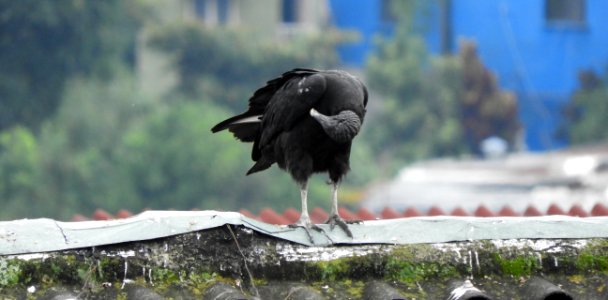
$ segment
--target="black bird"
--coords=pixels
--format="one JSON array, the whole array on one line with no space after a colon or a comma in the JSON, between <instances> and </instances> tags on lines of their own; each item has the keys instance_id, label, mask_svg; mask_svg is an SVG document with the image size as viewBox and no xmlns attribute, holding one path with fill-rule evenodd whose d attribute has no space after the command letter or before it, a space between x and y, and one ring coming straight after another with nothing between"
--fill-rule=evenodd
<instances>
[{"instance_id":1,"label":"black bird","mask_svg":"<svg viewBox=\"0 0 608 300\"><path fill-rule=\"evenodd\" d=\"M243 142L253 142L252 158L255 163L246 175L265 170L276 162L280 168L289 172L300 188L302 205L301 218L293 225L306 227L307 233L310 229L321 230L310 221L307 206L307 183L311 175L318 172L328 172L332 190L332 205L328 223L333 228L337 224L351 237L353 236L343 219L338 214L337 185L350 169L349 162L352 140L358 134L364 119L368 97L367 89L360 80L346 72L338 70L325 71L299 68L287 72L278 77L267 82L265 86L257 90L249 100L249 108L246 112L223 121L212 128L213 133L226 129L233 133L236 138Z\"/></svg>"}]
</instances>

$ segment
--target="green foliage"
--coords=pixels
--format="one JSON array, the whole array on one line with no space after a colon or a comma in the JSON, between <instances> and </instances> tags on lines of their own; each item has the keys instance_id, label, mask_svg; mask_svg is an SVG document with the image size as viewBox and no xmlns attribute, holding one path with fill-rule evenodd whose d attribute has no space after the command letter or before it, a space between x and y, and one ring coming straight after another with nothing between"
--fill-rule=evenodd
<instances>
[{"instance_id":1,"label":"green foliage","mask_svg":"<svg viewBox=\"0 0 608 300\"><path fill-rule=\"evenodd\" d=\"M278 210L299 205L299 193L288 175L275 168L261 174L243 176L250 165L250 145L237 142L228 134L211 135L209 128L217 122L246 107L246 101L255 89L287 69L298 67L330 68L337 64L336 45L348 40L347 36L329 29L320 33L279 39L248 29L203 28L199 23L153 22L162 16L151 16L150 11L166 5L154 0L141 0L88 2L63 0L46 3L0 0L0 105L0 196L3 202L0 218L39 217L69 218L74 213L88 213L99 207L113 212L123 207L137 212L144 208L169 209L209 208L227 210L246 208L256 211L266 205ZM136 35L143 24L151 33L150 45L171 57L180 79L178 89L162 99L145 95L131 73L135 60ZM359 186L370 178L367 165L372 150L360 141L354 152L353 175L342 190L347 199L355 200L359 197ZM316 177L310 187L310 206L329 206L329 190L321 177Z\"/></svg>"},{"instance_id":2,"label":"green foliage","mask_svg":"<svg viewBox=\"0 0 608 300\"><path fill-rule=\"evenodd\" d=\"M169 109L161 111L148 117L143 124L125 134L122 143L116 151L120 173L125 175L126 187L132 188L127 194L134 195L129 207L136 210L148 207L159 209L188 209L192 208L230 210L245 208L257 210L262 206L270 206L278 210L298 205L297 187L287 175L276 170L245 177L245 173L253 163L250 159L251 144L243 144L238 142L229 134L214 135L209 131L212 126L229 115L226 111L209 102L179 101ZM319 193L310 192L315 196ZM323 195L327 193L326 186Z\"/></svg>"},{"instance_id":3,"label":"green foliage","mask_svg":"<svg viewBox=\"0 0 608 300\"><path fill-rule=\"evenodd\" d=\"M367 132L373 136L365 137L370 140L376 153L383 157L403 162L435 156L456 155L464 152L465 148L462 139L462 126L459 122L459 96L461 92L461 85L459 78L461 67L459 60L453 57L430 57L427 53L422 39L409 32L405 26L397 27L394 39L382 41L376 54L369 59L366 71L366 76L370 87L376 91L381 91L382 101L380 111L374 116L370 116L370 122L375 123L377 129Z\"/></svg>"},{"instance_id":4,"label":"green foliage","mask_svg":"<svg viewBox=\"0 0 608 300\"><path fill-rule=\"evenodd\" d=\"M38 143L32 133L26 127L15 127L0 133L0 198L3 204L3 213L10 212L17 212L22 215L27 215L32 209L32 205L39 201L37 194L37 185L39 177L38 168L40 160ZM27 203L30 205L23 205Z\"/></svg>"},{"instance_id":5,"label":"green foliage","mask_svg":"<svg viewBox=\"0 0 608 300\"><path fill-rule=\"evenodd\" d=\"M476 45L468 40L461 43L460 57L463 66L463 70L460 76L464 92L460 99L461 122L465 130L468 146L473 153L480 153L479 145L482 140L492 136L501 137L511 145L515 143L519 131L518 112L518 105L514 94L510 92L501 90L494 75L486 68L478 57Z\"/></svg>"},{"instance_id":6,"label":"green foliage","mask_svg":"<svg viewBox=\"0 0 608 300\"><path fill-rule=\"evenodd\" d=\"M163 111L149 117L143 125L125 134L121 147L117 150L121 167L125 170L129 184L138 199L139 207L148 206L155 208L167 208L167 206L177 209L235 207L234 200L239 198L239 193L250 193L236 186L227 187L234 183L238 185L242 180L232 180L242 176L248 155L244 147L235 147L230 135L211 137L209 129L227 113L207 103L185 103L181 102L169 110Z\"/></svg>"},{"instance_id":7,"label":"green foliage","mask_svg":"<svg viewBox=\"0 0 608 300\"><path fill-rule=\"evenodd\" d=\"M479 153L479 142L489 136L499 136L513 144L519 127L517 117L517 105L513 94L500 90L493 74L485 68L479 59L473 43L463 43L460 56L433 56L429 54L419 33L424 30L424 23L418 21L412 16L414 12L425 12L429 4L422 1L395 1L393 4L398 15L395 34L390 39L379 38L377 51L369 58L366 68L366 75L369 85L380 97L377 111L370 114L369 121L375 128L366 132L365 139L370 142L373 150L379 157L384 171L395 171L392 166L399 166L406 162L434 157L457 156L469 153Z\"/></svg>"},{"instance_id":8,"label":"green foliage","mask_svg":"<svg viewBox=\"0 0 608 300\"><path fill-rule=\"evenodd\" d=\"M44 124L40 136L41 161L39 166L42 177L39 183L39 188L45 199L46 207L42 206L38 213L43 215L47 213L64 218L75 212L86 212L98 207L114 207L124 201L128 201L130 187L128 187L123 175L116 168L119 159L114 150L121 144L125 131L141 122L144 116L151 112L153 104L138 94L134 82L129 75L125 74L110 82L76 80L70 83L66 96L55 117Z\"/></svg>"},{"instance_id":9,"label":"green foliage","mask_svg":"<svg viewBox=\"0 0 608 300\"><path fill-rule=\"evenodd\" d=\"M584 71L579 74L580 87L574 94L570 104L566 111L566 116L569 122L568 133L571 143L576 144L593 143L608 140L608 120L605 115L608 115L608 74L601 77L592 71Z\"/></svg>"},{"instance_id":10,"label":"green foliage","mask_svg":"<svg viewBox=\"0 0 608 300\"><path fill-rule=\"evenodd\" d=\"M128 73L122 76L110 82L76 80L70 83L66 96L56 116L44 124L38 139L27 128L17 127L0 135L0 192L5 203L0 218L36 217L47 216L66 219L75 213L88 213L99 207L113 212L123 208L137 212L145 208L164 209L208 209L231 210L246 208L256 211L267 205L277 210L299 205L297 188L288 175L276 169L251 176L244 175L253 162L249 159L251 145L239 143L229 134L211 135L210 127L230 114L209 101L176 100L169 105L154 99L142 97ZM311 185L311 205L329 205L329 191L322 179L318 177Z\"/></svg>"},{"instance_id":11,"label":"green foliage","mask_svg":"<svg viewBox=\"0 0 608 300\"><path fill-rule=\"evenodd\" d=\"M1 15L0 20L0 57L0 130L19 124L36 127L43 119L53 114L59 102L65 81L75 74L109 76L118 64L133 64L134 58L135 35L143 12L142 2L133 0L127 1L116 0L102 1L72 1L66 0L41 2L29 0L18 1L2 0L0 4Z\"/></svg>"},{"instance_id":12,"label":"green foliage","mask_svg":"<svg viewBox=\"0 0 608 300\"><path fill-rule=\"evenodd\" d=\"M345 41L344 35L330 31L317 35L302 37L291 40L272 40L257 32L243 29L237 30L223 28L207 29L196 23L179 23L158 28L153 34L150 40L150 45L171 55L180 78L179 91L192 96L202 96L238 111L243 110L247 100L256 88L260 87L264 81L277 76L286 70L298 67L311 67L324 68L335 65L337 61L335 46L339 43Z\"/></svg>"}]
</instances>

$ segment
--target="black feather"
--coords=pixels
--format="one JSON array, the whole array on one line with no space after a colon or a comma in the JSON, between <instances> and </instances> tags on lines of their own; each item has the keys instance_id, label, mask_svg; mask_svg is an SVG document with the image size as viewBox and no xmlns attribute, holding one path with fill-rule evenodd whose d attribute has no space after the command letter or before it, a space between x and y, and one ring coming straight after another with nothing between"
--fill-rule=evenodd
<instances>
[{"instance_id":1,"label":"black feather","mask_svg":"<svg viewBox=\"0 0 608 300\"><path fill-rule=\"evenodd\" d=\"M243 142L253 142L252 159L257 163L249 170L248 174L264 170L276 163L283 169L289 172L298 183L305 182L314 172L328 172L331 180L337 183L349 170L349 161L352 139L357 133L364 118L368 95L366 88L358 79L343 71L324 71L299 68L284 73L280 76L269 81L264 86L257 90L249 100L249 109L245 112L221 122L212 128L213 133L227 129ZM322 127L319 122L309 115L312 108L331 119L336 117L336 122L344 124L342 117L349 114L360 120L355 120L359 126L347 126L350 131L333 138L326 133L334 131ZM238 121L253 116L261 116L261 123L238 123Z\"/></svg>"}]
</instances>

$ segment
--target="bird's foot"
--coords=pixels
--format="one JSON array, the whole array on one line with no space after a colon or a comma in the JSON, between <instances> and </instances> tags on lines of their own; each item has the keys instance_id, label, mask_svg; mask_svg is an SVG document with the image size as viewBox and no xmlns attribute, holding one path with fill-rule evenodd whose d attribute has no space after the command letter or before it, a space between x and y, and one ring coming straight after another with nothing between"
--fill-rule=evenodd
<instances>
[{"instance_id":1,"label":"bird's foot","mask_svg":"<svg viewBox=\"0 0 608 300\"><path fill-rule=\"evenodd\" d=\"M353 238L353 235L348 226L349 223L360 223L360 221L348 221L348 222L343 219L337 214L332 214L325 223L330 225L330 229L333 230L336 225L346 233L348 237Z\"/></svg>"},{"instance_id":2,"label":"bird's foot","mask_svg":"<svg viewBox=\"0 0 608 300\"><path fill-rule=\"evenodd\" d=\"M311 233L311 229L321 233L325 233L323 229L309 221L306 221L301 219L296 222L296 223L288 225L291 228L303 228L305 231L311 243L314 244L314 240Z\"/></svg>"}]
</instances>

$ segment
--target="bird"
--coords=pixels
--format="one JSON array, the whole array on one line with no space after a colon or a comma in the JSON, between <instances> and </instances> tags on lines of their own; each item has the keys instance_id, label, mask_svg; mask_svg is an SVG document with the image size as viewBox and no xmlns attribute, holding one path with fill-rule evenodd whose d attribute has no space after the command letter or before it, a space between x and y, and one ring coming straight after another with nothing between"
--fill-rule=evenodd
<instances>
[{"instance_id":1,"label":"bird","mask_svg":"<svg viewBox=\"0 0 608 300\"><path fill-rule=\"evenodd\" d=\"M327 221L332 231L337 224L352 239L352 234L346 223L338 214L338 185L350 169L350 155L353 138L359 133L365 117L368 98L368 90L361 80L345 71L339 70L321 70L302 68L296 68L268 81L266 85L255 91L249 100L248 110L238 115L229 118L215 125L211 130L214 134L226 129L242 142L253 143L251 157L255 164L248 170L247 175L266 170L276 163L279 168L289 173L300 189L301 205L302 209L299 219L291 226L304 227L312 241L310 230L322 231L317 225L313 224L308 213L307 203L308 181L314 173L328 173L331 190L331 210Z\"/></svg>"}]
</instances>

